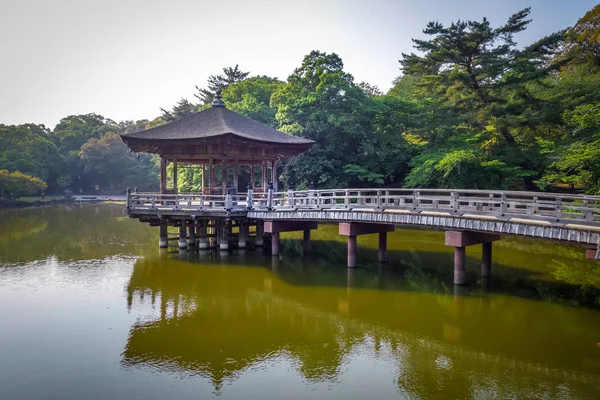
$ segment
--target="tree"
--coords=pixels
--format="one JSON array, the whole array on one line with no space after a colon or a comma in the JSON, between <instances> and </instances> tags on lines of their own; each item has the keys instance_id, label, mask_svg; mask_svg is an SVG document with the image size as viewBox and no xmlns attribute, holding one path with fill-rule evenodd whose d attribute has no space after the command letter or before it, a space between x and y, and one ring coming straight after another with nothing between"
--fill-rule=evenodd
<instances>
[{"instance_id":1,"label":"tree","mask_svg":"<svg viewBox=\"0 0 600 400\"><path fill-rule=\"evenodd\" d=\"M532 189L534 176L541 172L543 165L535 137L539 135L539 128L544 119L538 113L546 107L542 99L533 96L528 86L534 82L538 82L560 67L560 63L551 61L563 38L563 32L555 33L519 51L513 36L527 28L530 9L527 8L511 16L507 23L494 29L486 18L481 21L458 21L447 27L438 22L430 22L423 32L433 38L429 40L413 40L415 47L423 55L405 54L400 62L404 75L417 78L418 95L435 97L438 108L445 108L444 113L460 118L447 126L469 142L460 155L475 154L478 159L477 165L502 165L504 173L511 173L508 179L522 177L526 188Z\"/></svg>"},{"instance_id":2,"label":"tree","mask_svg":"<svg viewBox=\"0 0 600 400\"><path fill-rule=\"evenodd\" d=\"M83 163L86 180L89 184L98 184L103 188L107 187L112 193L116 191L124 191L127 186L136 186L144 190L156 187L158 180L158 174L156 164L151 155L136 155L130 152L129 148L124 144L119 135L112 133L107 133L101 139L91 138L81 147L80 156Z\"/></svg>"},{"instance_id":3,"label":"tree","mask_svg":"<svg viewBox=\"0 0 600 400\"><path fill-rule=\"evenodd\" d=\"M165 122L171 122L190 115L194 113L198 112L198 105L192 104L186 98L182 98L173 106L172 111L168 111L162 108L161 109L162 114L161 119Z\"/></svg>"},{"instance_id":4,"label":"tree","mask_svg":"<svg viewBox=\"0 0 600 400\"><path fill-rule=\"evenodd\" d=\"M285 161L283 165L282 180L298 187L305 187L312 181L321 186L334 187L371 184L381 182L382 177L376 174L372 175L359 168L367 158L372 159L380 155L366 153L364 148L365 140L374 130L373 123L375 115L380 108L364 91L353 83L353 77L344 71L342 59L334 53L328 54L317 51L313 51L303 59L302 65L289 76L287 84L280 87L271 97L271 104L277 107L277 117L282 131L311 139L316 142L309 151L297 157Z\"/></svg>"},{"instance_id":5,"label":"tree","mask_svg":"<svg viewBox=\"0 0 600 400\"><path fill-rule=\"evenodd\" d=\"M363 81L364 82L360 82L357 86L362 89L365 93L366 94L371 97L379 97L383 95L383 92L379 89L377 85L372 85L368 83Z\"/></svg>"},{"instance_id":6,"label":"tree","mask_svg":"<svg viewBox=\"0 0 600 400\"><path fill-rule=\"evenodd\" d=\"M47 184L42 180L36 177L18 171L10 172L6 170L0 170L0 196L5 196L11 199L16 199L23 196L31 196L39 194L47 188Z\"/></svg>"},{"instance_id":7,"label":"tree","mask_svg":"<svg viewBox=\"0 0 600 400\"><path fill-rule=\"evenodd\" d=\"M279 88L285 84L276 78L264 76L254 76L246 79L240 82L234 83L227 87L222 94L222 98L228 108L232 110L273 127L277 127L278 123L276 118L277 108L270 105L272 94Z\"/></svg>"},{"instance_id":8,"label":"tree","mask_svg":"<svg viewBox=\"0 0 600 400\"><path fill-rule=\"evenodd\" d=\"M0 124L0 169L5 169L12 172L19 171L48 181L53 182L60 176L63 160L57 148L51 139L50 132L45 126L32 124L16 125L4 125Z\"/></svg>"},{"instance_id":9,"label":"tree","mask_svg":"<svg viewBox=\"0 0 600 400\"><path fill-rule=\"evenodd\" d=\"M240 70L237 63L235 67L223 67L223 75L210 75L207 81L207 88L200 88L196 85L197 92L195 95L200 101L202 105L206 105L212 103L215 94L218 89L224 90L229 86L235 83L245 80L249 74L249 72L245 72Z\"/></svg>"},{"instance_id":10,"label":"tree","mask_svg":"<svg viewBox=\"0 0 600 400\"><path fill-rule=\"evenodd\" d=\"M589 11L571 28L567 32L564 44L563 51L558 54L557 59L566 62L567 67L584 65L590 68L595 69L600 67L600 4L599 4Z\"/></svg>"}]
</instances>

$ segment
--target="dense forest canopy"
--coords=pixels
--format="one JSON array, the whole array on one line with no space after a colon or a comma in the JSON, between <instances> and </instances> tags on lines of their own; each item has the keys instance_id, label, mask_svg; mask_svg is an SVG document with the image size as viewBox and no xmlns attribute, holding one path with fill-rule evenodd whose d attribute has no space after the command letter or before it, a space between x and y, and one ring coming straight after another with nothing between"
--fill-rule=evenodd
<instances>
[{"instance_id":1,"label":"dense forest canopy","mask_svg":"<svg viewBox=\"0 0 600 400\"><path fill-rule=\"evenodd\" d=\"M431 22L424 29L425 39L413 40L415 53L399 55L400 74L387 94L367 82L356 83L338 54L312 51L285 81L262 75L253 75L237 66L224 68L222 74L210 76L205 87L198 87L194 100L182 99L153 120L117 122L96 114L66 116L51 130L42 125L28 124L14 126L0 125L0 194L13 197L44 190L48 193L77 192L122 192L129 186L147 190L158 190L158 168L156 156L132 154L117 135L145 129L179 119L210 106L214 93L220 88L227 107L287 133L311 139L316 142L311 150L300 156L282 161L280 173L282 184L304 189L312 181L319 187L417 187L537 190L569 190L600 194L600 8L599 4L583 16L574 26L548 36L524 48L517 43L518 34L528 28L530 9L524 9L516 13L500 26L493 26L486 17L479 21L457 21L450 24ZM184 191L197 191L201 180L200 169L185 169L179 175L178 186Z\"/></svg>"}]
</instances>

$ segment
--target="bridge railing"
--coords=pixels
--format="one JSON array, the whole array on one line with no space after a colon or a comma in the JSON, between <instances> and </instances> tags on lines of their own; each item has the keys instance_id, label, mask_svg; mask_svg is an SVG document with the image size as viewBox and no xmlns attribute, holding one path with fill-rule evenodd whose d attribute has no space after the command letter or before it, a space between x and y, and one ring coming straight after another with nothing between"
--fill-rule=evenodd
<instances>
[{"instance_id":1,"label":"bridge railing","mask_svg":"<svg viewBox=\"0 0 600 400\"><path fill-rule=\"evenodd\" d=\"M453 215L475 215L557 221L576 221L583 224L600 225L600 196L575 195L551 193L507 191L428 189L330 189L326 190L314 190L292 191L273 193L272 210L307 210L311 209L326 210L345 210L415 212L436 212Z\"/></svg>"},{"instance_id":2,"label":"bridge railing","mask_svg":"<svg viewBox=\"0 0 600 400\"><path fill-rule=\"evenodd\" d=\"M282 211L289 210L341 210L399 212L430 212L454 215L463 215L492 216L500 218L519 218L537 220L576 222L585 225L600 225L600 196L575 195L551 193L506 191L431 189L335 189L274 192L271 188L267 193L246 193L226 195L180 194L128 193L127 206L128 210L147 211L156 211L165 210L189 212L215 211L272 210Z\"/></svg>"}]
</instances>

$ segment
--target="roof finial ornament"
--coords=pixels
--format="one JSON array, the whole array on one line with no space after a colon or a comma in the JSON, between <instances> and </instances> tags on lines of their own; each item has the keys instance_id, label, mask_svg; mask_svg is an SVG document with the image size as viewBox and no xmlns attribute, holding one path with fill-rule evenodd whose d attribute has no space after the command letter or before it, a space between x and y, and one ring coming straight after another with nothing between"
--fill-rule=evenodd
<instances>
[{"instance_id":1,"label":"roof finial ornament","mask_svg":"<svg viewBox=\"0 0 600 400\"><path fill-rule=\"evenodd\" d=\"M212 103L212 107L225 107L225 103L222 101L221 96L222 91L220 87L219 89L216 90L214 99Z\"/></svg>"}]
</instances>

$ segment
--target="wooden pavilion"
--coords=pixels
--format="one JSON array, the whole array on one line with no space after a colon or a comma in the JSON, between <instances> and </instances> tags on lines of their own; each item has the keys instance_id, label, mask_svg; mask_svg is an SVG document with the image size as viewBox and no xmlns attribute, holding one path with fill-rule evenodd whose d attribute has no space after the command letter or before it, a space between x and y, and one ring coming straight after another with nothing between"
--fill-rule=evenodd
<instances>
[{"instance_id":1,"label":"wooden pavilion","mask_svg":"<svg viewBox=\"0 0 600 400\"><path fill-rule=\"evenodd\" d=\"M219 90L210 108L172 122L140 132L121 135L122 139L132 151L157 154L161 157L160 192L166 194L178 194L177 180L178 168L200 165L202 170L202 194L211 195L224 195L229 191L233 193L245 192L247 187L251 187L255 193L266 191L268 181L272 181L276 192L278 179L277 168L279 158L298 155L309 149L314 141L286 134L228 109L221 99ZM173 166L172 180L167 178L167 167L170 162Z\"/></svg>"}]
</instances>

